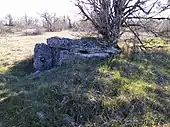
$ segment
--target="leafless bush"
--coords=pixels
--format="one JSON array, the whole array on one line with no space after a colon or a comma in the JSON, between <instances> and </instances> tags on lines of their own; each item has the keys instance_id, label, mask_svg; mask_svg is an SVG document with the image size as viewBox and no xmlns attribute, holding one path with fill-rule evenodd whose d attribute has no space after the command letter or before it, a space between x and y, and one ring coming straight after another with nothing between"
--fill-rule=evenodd
<instances>
[{"instance_id":1,"label":"leafless bush","mask_svg":"<svg viewBox=\"0 0 170 127\"><path fill-rule=\"evenodd\" d=\"M42 30L37 28L38 29L27 29L22 31L22 35L25 36L32 36L39 35L43 34L43 31Z\"/></svg>"},{"instance_id":2,"label":"leafless bush","mask_svg":"<svg viewBox=\"0 0 170 127\"><path fill-rule=\"evenodd\" d=\"M48 32L63 31L62 30L70 29L72 27L71 23L71 19L67 16L57 17L56 13L50 13L46 12L41 14L40 15L40 16L42 19L43 26L46 30Z\"/></svg>"},{"instance_id":3,"label":"leafless bush","mask_svg":"<svg viewBox=\"0 0 170 127\"><path fill-rule=\"evenodd\" d=\"M22 17L14 20L12 15L11 14L7 14L5 18L3 19L5 20L0 21L0 34L16 33L20 32L24 35L38 35L42 34L41 25L40 21L37 19L36 18L27 16L26 14Z\"/></svg>"},{"instance_id":4,"label":"leafless bush","mask_svg":"<svg viewBox=\"0 0 170 127\"><path fill-rule=\"evenodd\" d=\"M170 37L170 20L163 20L160 24L160 26L159 24L157 28L158 30L158 34L161 36L166 37Z\"/></svg>"},{"instance_id":5,"label":"leafless bush","mask_svg":"<svg viewBox=\"0 0 170 127\"><path fill-rule=\"evenodd\" d=\"M10 34L14 33L13 27L9 26L0 25L0 34Z\"/></svg>"},{"instance_id":6,"label":"leafless bush","mask_svg":"<svg viewBox=\"0 0 170 127\"><path fill-rule=\"evenodd\" d=\"M25 14L24 16L20 18L15 21L16 30L19 31L25 30L28 29L34 29L41 28L41 24L39 20L33 17L30 17Z\"/></svg>"},{"instance_id":7,"label":"leafless bush","mask_svg":"<svg viewBox=\"0 0 170 127\"><path fill-rule=\"evenodd\" d=\"M34 17L31 17L26 14L20 18L14 20L12 15L10 14L6 15L3 22L0 22L0 33L7 33L20 32L24 35L38 35L42 34L42 28L44 32L53 32L65 30L72 29L72 22L70 17L69 16L65 16L57 17L56 13L50 13L46 12L41 14L40 15L40 16L42 20L40 20Z\"/></svg>"}]
</instances>

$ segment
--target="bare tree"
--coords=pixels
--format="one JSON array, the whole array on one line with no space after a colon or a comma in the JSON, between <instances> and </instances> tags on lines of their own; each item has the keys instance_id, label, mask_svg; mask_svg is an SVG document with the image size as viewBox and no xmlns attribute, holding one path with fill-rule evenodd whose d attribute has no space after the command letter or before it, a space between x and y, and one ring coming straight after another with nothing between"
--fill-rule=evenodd
<instances>
[{"instance_id":1,"label":"bare tree","mask_svg":"<svg viewBox=\"0 0 170 127\"><path fill-rule=\"evenodd\" d=\"M49 33L50 32L60 31L72 28L72 23L70 17L66 16L57 17L56 13L51 13L51 14L47 12L40 14L41 18L42 16L43 22L43 27L45 27Z\"/></svg>"},{"instance_id":2,"label":"bare tree","mask_svg":"<svg viewBox=\"0 0 170 127\"><path fill-rule=\"evenodd\" d=\"M112 45L117 45L118 39L120 38L121 34L121 28L124 27L129 27L129 28L137 38L140 42L140 40L137 34L133 28L133 26L143 26L138 20L138 22L135 20L147 19L151 19L155 18L155 19L159 18L158 15L168 9L170 5L166 4L162 4L161 0L76 0L76 5L79 9L84 17L87 18L84 20L87 20L91 21L94 26L99 33Z\"/></svg>"},{"instance_id":3,"label":"bare tree","mask_svg":"<svg viewBox=\"0 0 170 127\"><path fill-rule=\"evenodd\" d=\"M71 18L68 16L67 15L68 25L69 25L68 28L71 29L73 27L72 24Z\"/></svg>"},{"instance_id":4,"label":"bare tree","mask_svg":"<svg viewBox=\"0 0 170 127\"><path fill-rule=\"evenodd\" d=\"M51 14L47 12L41 14L40 15L43 19L45 21L44 25L47 29L48 32L54 32L55 31L55 27L57 20L58 22L58 16L57 18L55 13L53 14Z\"/></svg>"},{"instance_id":5,"label":"bare tree","mask_svg":"<svg viewBox=\"0 0 170 127\"><path fill-rule=\"evenodd\" d=\"M38 20L32 17L29 17L26 13L22 18L24 25L29 26L37 24L36 23L35 19L36 20Z\"/></svg>"},{"instance_id":6,"label":"bare tree","mask_svg":"<svg viewBox=\"0 0 170 127\"><path fill-rule=\"evenodd\" d=\"M14 25L13 22L13 18L11 14L7 14L5 17L6 21L6 25L9 26L13 26Z\"/></svg>"}]
</instances>

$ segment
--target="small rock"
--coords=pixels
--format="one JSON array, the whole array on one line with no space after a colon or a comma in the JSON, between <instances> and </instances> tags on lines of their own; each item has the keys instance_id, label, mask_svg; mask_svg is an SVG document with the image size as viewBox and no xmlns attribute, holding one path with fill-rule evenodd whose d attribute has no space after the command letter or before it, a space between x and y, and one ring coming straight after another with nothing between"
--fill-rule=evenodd
<instances>
[{"instance_id":1,"label":"small rock","mask_svg":"<svg viewBox=\"0 0 170 127\"><path fill-rule=\"evenodd\" d=\"M28 79L32 79L36 76L38 76L41 72L39 70L27 76Z\"/></svg>"},{"instance_id":2,"label":"small rock","mask_svg":"<svg viewBox=\"0 0 170 127\"><path fill-rule=\"evenodd\" d=\"M39 119L44 119L45 116L43 112L41 111L36 113Z\"/></svg>"},{"instance_id":3,"label":"small rock","mask_svg":"<svg viewBox=\"0 0 170 127\"><path fill-rule=\"evenodd\" d=\"M129 102L124 102L120 105L120 109L119 107L120 111L124 117L127 117L129 115L131 108L131 106Z\"/></svg>"}]
</instances>

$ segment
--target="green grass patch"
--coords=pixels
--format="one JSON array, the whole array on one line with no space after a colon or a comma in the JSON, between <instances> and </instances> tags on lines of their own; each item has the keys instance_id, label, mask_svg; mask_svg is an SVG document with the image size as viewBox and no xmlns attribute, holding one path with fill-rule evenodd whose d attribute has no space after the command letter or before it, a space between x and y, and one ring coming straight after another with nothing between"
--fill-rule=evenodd
<instances>
[{"instance_id":1,"label":"green grass patch","mask_svg":"<svg viewBox=\"0 0 170 127\"><path fill-rule=\"evenodd\" d=\"M2 72L0 84L0 124L4 127L16 126L19 127L43 127L47 126L54 127L75 126L100 127L107 126L105 127L136 126L140 127L145 126L153 126L169 124L170 122L170 77L169 73L170 67L170 54L163 52L138 52L140 53L133 54L127 57L117 57L108 59L96 60L98 59L86 60L76 60L71 62L33 76L27 76L34 71L32 64L32 58L17 62L13 66L7 67L9 69L2 70Z\"/></svg>"},{"instance_id":2,"label":"green grass patch","mask_svg":"<svg viewBox=\"0 0 170 127\"><path fill-rule=\"evenodd\" d=\"M8 69L2 66L0 66L0 74L5 73L7 70Z\"/></svg>"},{"instance_id":3,"label":"green grass patch","mask_svg":"<svg viewBox=\"0 0 170 127\"><path fill-rule=\"evenodd\" d=\"M146 39L146 43L145 41L146 44L146 47L163 47L167 44L166 41L160 38L149 38L151 39Z\"/></svg>"}]
</instances>

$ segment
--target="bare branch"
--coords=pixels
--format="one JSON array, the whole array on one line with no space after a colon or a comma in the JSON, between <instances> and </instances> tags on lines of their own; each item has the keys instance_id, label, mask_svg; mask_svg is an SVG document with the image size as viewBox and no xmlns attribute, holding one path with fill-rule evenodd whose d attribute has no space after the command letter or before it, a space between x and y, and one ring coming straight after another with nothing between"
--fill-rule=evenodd
<instances>
[{"instance_id":1,"label":"bare branch","mask_svg":"<svg viewBox=\"0 0 170 127\"><path fill-rule=\"evenodd\" d=\"M169 18L165 17L157 17L155 16L163 12L168 9L170 5L160 5L161 1L162 0L75 0L77 1L76 5L79 9L80 10L82 15L85 17L85 21L88 20L92 23L98 32L107 40L111 43L113 43L120 38L121 34L121 27L128 27L135 36L138 36L137 33L131 26L135 27L137 26L144 29L148 32L154 33L155 32L151 30L146 28L144 23L142 23L142 20L151 20L149 19L158 20L169 20ZM139 20L139 23L135 22L128 24L127 22L130 20L134 21ZM137 37L137 38L143 47L142 42L139 37ZM157 9L159 8L160 10Z\"/></svg>"}]
</instances>

